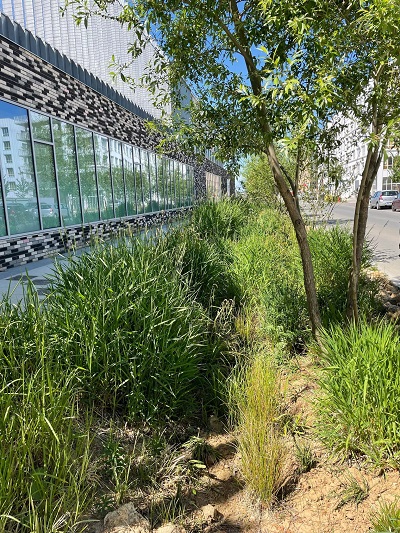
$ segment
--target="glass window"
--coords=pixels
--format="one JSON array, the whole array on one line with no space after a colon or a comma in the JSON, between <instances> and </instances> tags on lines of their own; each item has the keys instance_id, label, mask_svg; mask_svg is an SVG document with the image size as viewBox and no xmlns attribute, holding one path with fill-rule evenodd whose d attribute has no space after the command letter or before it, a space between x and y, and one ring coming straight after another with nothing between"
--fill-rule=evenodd
<instances>
[{"instance_id":1,"label":"glass window","mask_svg":"<svg viewBox=\"0 0 400 533\"><path fill-rule=\"evenodd\" d=\"M100 215L103 220L114 218L113 196L110 167L109 142L107 138L96 134L94 134L94 140L96 163L97 178L98 182L100 206Z\"/></svg>"},{"instance_id":2,"label":"glass window","mask_svg":"<svg viewBox=\"0 0 400 533\"><path fill-rule=\"evenodd\" d=\"M192 167L190 167L189 175L190 179L190 205L193 205L196 199L194 181L194 168Z\"/></svg>"},{"instance_id":3,"label":"glass window","mask_svg":"<svg viewBox=\"0 0 400 533\"><path fill-rule=\"evenodd\" d=\"M60 212L62 225L70 225L82 223L82 218L78 178L75 143L73 126L69 124L53 119L53 128L54 142L60 199Z\"/></svg>"},{"instance_id":4,"label":"glass window","mask_svg":"<svg viewBox=\"0 0 400 533\"><path fill-rule=\"evenodd\" d=\"M3 144L4 150L11 150L11 145L10 141L4 141Z\"/></svg>"},{"instance_id":5,"label":"glass window","mask_svg":"<svg viewBox=\"0 0 400 533\"><path fill-rule=\"evenodd\" d=\"M176 206L180 208L182 204L181 201L181 163L174 161L174 170L175 186L176 202Z\"/></svg>"},{"instance_id":6,"label":"glass window","mask_svg":"<svg viewBox=\"0 0 400 533\"><path fill-rule=\"evenodd\" d=\"M122 147L122 143L111 139L110 143L112 158L112 174L114 193L115 217L121 217L126 216L125 186L123 176Z\"/></svg>"},{"instance_id":7,"label":"glass window","mask_svg":"<svg viewBox=\"0 0 400 533\"><path fill-rule=\"evenodd\" d=\"M183 207L187 205L187 196L186 175L186 165L182 163L181 168L181 206L183 206Z\"/></svg>"},{"instance_id":8,"label":"glass window","mask_svg":"<svg viewBox=\"0 0 400 533\"><path fill-rule=\"evenodd\" d=\"M165 158L159 155L156 156L157 168L157 180L158 184L159 204L159 209L162 210L166 209L165 202L166 191L165 176Z\"/></svg>"},{"instance_id":9,"label":"glass window","mask_svg":"<svg viewBox=\"0 0 400 533\"><path fill-rule=\"evenodd\" d=\"M170 158L168 161L167 169L168 175L168 185L169 209L171 209L175 207L175 188L174 179L173 162Z\"/></svg>"},{"instance_id":10,"label":"glass window","mask_svg":"<svg viewBox=\"0 0 400 533\"><path fill-rule=\"evenodd\" d=\"M47 142L52 142L50 123L50 119L47 117L41 114L33 112L30 112L31 123L32 127L32 132L34 140L39 140Z\"/></svg>"},{"instance_id":11,"label":"glass window","mask_svg":"<svg viewBox=\"0 0 400 533\"><path fill-rule=\"evenodd\" d=\"M12 156L11 154L7 154L6 156L5 154L5 159L6 163L10 164L11 162L12 164Z\"/></svg>"},{"instance_id":12,"label":"glass window","mask_svg":"<svg viewBox=\"0 0 400 533\"><path fill-rule=\"evenodd\" d=\"M7 168L7 175L10 177L14 177L15 173L14 175L14 169L12 168Z\"/></svg>"},{"instance_id":13,"label":"glass window","mask_svg":"<svg viewBox=\"0 0 400 533\"><path fill-rule=\"evenodd\" d=\"M9 128L7 127L3 127L1 128L2 130L2 134L4 137L8 137L9 135Z\"/></svg>"},{"instance_id":14,"label":"glass window","mask_svg":"<svg viewBox=\"0 0 400 533\"><path fill-rule=\"evenodd\" d=\"M150 182L149 169L148 152L145 150L140 150L141 156L141 168L142 186L143 196L144 212L151 212L151 201Z\"/></svg>"},{"instance_id":15,"label":"glass window","mask_svg":"<svg viewBox=\"0 0 400 533\"><path fill-rule=\"evenodd\" d=\"M60 226L58 199L57 195L55 169L53 155L53 149L52 145L43 144L34 142L35 152L35 158L37 175L37 179L40 201L40 212L42 219L43 229L46 229ZM34 203L31 209L35 209Z\"/></svg>"},{"instance_id":16,"label":"glass window","mask_svg":"<svg viewBox=\"0 0 400 533\"><path fill-rule=\"evenodd\" d=\"M150 152L148 153L149 159L149 172L150 176L151 196L151 212L155 212L160 210L159 201L157 179L156 158L156 154Z\"/></svg>"},{"instance_id":17,"label":"glass window","mask_svg":"<svg viewBox=\"0 0 400 533\"><path fill-rule=\"evenodd\" d=\"M141 168L140 152L139 148L133 147L134 170L135 174L136 195L137 207L137 213L140 214L144 212L143 189L142 185Z\"/></svg>"},{"instance_id":18,"label":"glass window","mask_svg":"<svg viewBox=\"0 0 400 533\"><path fill-rule=\"evenodd\" d=\"M136 189L132 147L126 144L123 144L123 157L124 177L126 190L127 204L127 215L136 215Z\"/></svg>"},{"instance_id":19,"label":"glass window","mask_svg":"<svg viewBox=\"0 0 400 533\"><path fill-rule=\"evenodd\" d=\"M83 218L85 223L99 220L99 209L95 168L95 164L92 137L92 133L76 126L76 135L78 158L78 163L82 197L83 213Z\"/></svg>"},{"instance_id":20,"label":"glass window","mask_svg":"<svg viewBox=\"0 0 400 533\"><path fill-rule=\"evenodd\" d=\"M16 234L40 229L37 205L37 197L33 167L33 162L27 110L0 100L0 128L7 128L11 140L3 142L8 144L6 150L11 150L14 164L14 175L11 179L6 172L5 154L0 150L0 171L3 181L4 191L8 216L10 234ZM5 235L5 226L2 202L0 208L0 234ZM37 208L31 209L32 203Z\"/></svg>"}]
</instances>

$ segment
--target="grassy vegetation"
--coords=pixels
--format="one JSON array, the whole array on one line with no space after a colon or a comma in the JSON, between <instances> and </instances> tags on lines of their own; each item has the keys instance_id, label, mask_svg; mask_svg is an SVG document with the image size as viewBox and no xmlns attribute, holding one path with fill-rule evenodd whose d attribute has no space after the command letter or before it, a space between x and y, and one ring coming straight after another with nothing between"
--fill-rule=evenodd
<instances>
[{"instance_id":1,"label":"grassy vegetation","mask_svg":"<svg viewBox=\"0 0 400 533\"><path fill-rule=\"evenodd\" d=\"M352 325L345 329L335 326L323 334L323 350L322 354L323 372L320 383L324 394L319 403L321 415L321 435L331 447L340 452L365 454L374 462L381 465L389 461L396 465L399 461L400 441L399 435L400 407L398 401L398 393L400 381L400 348L398 331L394 325L382 321L369 324L364 322L357 326Z\"/></svg>"},{"instance_id":2,"label":"grassy vegetation","mask_svg":"<svg viewBox=\"0 0 400 533\"><path fill-rule=\"evenodd\" d=\"M373 514L372 519L372 528L371 533L400 533L400 507L398 501L394 501L392 502L385 502L381 505L379 510Z\"/></svg>"},{"instance_id":3,"label":"grassy vegetation","mask_svg":"<svg viewBox=\"0 0 400 533\"><path fill-rule=\"evenodd\" d=\"M0 319L0 530L15 532L68 532L89 513L103 514L130 499L138 488L148 496L149 506L144 512L153 525L182 514L185 505L179 481L163 500L157 497L168 477L177 476L190 484L200 469L218 457L196 430L184 447L189 434L164 430L170 421L179 421L181 426L203 425L210 414L232 417L242 458L242 474L253 494L270 503L281 487L287 450L282 442L282 391L279 364L307 350L310 337L300 258L291 225L280 211L256 208L247 202L235 200L201 204L186 224L167 233L141 239L124 237L108 244L98 243L91 252L58 267L45 303L39 303L33 288L19 307L2 301ZM323 319L329 333L323 334L322 383L324 394L320 408L326 424L326 442L344 452L365 453L379 461L397 457L397 429L399 417L395 399L398 382L396 331L385 324L343 330L346 274L350 259L350 235L343 230L316 229L310 233ZM124 424L145 426L149 432L126 444L112 425L104 439L94 430L100 419L107 428L112 417ZM368 318L374 311L376 286L363 277L360 284L362 313ZM311 469L315 459L306 443L296 447L301 471ZM370 259L366 249L364 267Z\"/></svg>"},{"instance_id":4,"label":"grassy vegetation","mask_svg":"<svg viewBox=\"0 0 400 533\"><path fill-rule=\"evenodd\" d=\"M241 470L247 485L256 497L267 503L271 503L281 487L284 477L285 457L287 453L279 425L279 419L281 412L281 388L278 374L272 363L271 358L267 355L260 353L236 372L230 383L231 400L232 410L235 416L238 435L238 447L241 458Z\"/></svg>"}]
</instances>

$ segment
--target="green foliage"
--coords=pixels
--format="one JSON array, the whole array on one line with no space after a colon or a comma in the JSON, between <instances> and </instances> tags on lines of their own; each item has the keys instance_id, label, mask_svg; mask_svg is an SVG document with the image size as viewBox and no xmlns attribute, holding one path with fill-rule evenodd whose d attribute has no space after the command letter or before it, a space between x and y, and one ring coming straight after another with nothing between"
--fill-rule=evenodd
<instances>
[{"instance_id":1,"label":"green foliage","mask_svg":"<svg viewBox=\"0 0 400 533\"><path fill-rule=\"evenodd\" d=\"M379 510L372 515L371 520L372 524L372 528L371 533L400 533L400 508L397 500L392 502L385 502L381 505Z\"/></svg>"},{"instance_id":2,"label":"green foliage","mask_svg":"<svg viewBox=\"0 0 400 533\"><path fill-rule=\"evenodd\" d=\"M272 172L266 155L254 156L247 159L242 170L244 181L243 185L250 200L254 202L259 202L263 204L273 206L278 204L277 192Z\"/></svg>"},{"instance_id":3,"label":"green foliage","mask_svg":"<svg viewBox=\"0 0 400 533\"><path fill-rule=\"evenodd\" d=\"M351 266L352 248L352 236L348 230L336 225L330 230L321 229L311 230L309 234L309 238L313 259L318 297L320 305L322 324L326 327L335 322L343 322L345 317L348 281L348 274ZM371 249L367 243L364 247L361 265L362 269L359 282L359 305L361 312L365 316L370 316L377 307L376 296L378 289L378 281L371 280L365 273L367 268L371 267L372 257Z\"/></svg>"},{"instance_id":4,"label":"green foliage","mask_svg":"<svg viewBox=\"0 0 400 533\"><path fill-rule=\"evenodd\" d=\"M382 322L370 325L362 322L358 326L352 325L345 329L335 325L322 334L323 347L320 359L323 366L320 384L323 394L318 405L320 416L320 433L324 440L335 450L342 453L364 454L372 461L377 464L393 463L398 465L399 460L400 442L399 431L400 411L397 393L400 380L400 371L399 362L400 358L399 337L395 326Z\"/></svg>"},{"instance_id":5,"label":"green foliage","mask_svg":"<svg viewBox=\"0 0 400 533\"><path fill-rule=\"evenodd\" d=\"M259 310L259 315L262 319L261 329L275 342L282 342L291 349L302 339L308 335L308 326L307 311L299 256L295 243L294 233L287 217L278 211L271 209L266 209L250 224L246 228L240 240L235 247L235 270L241 285L246 288L245 297L249 304Z\"/></svg>"},{"instance_id":6,"label":"green foliage","mask_svg":"<svg viewBox=\"0 0 400 533\"><path fill-rule=\"evenodd\" d=\"M218 202L208 201L200 203L193 212L191 219L191 224L201 238L210 240L223 239L237 240L243 227L249 223L249 218L254 211L254 207L252 203L243 198L225 198Z\"/></svg>"},{"instance_id":7,"label":"green foliage","mask_svg":"<svg viewBox=\"0 0 400 533\"><path fill-rule=\"evenodd\" d=\"M299 466L299 472L304 473L309 471L315 466L316 462L315 456L311 447L308 443L304 443L300 442L300 443L295 442L295 455L297 462Z\"/></svg>"},{"instance_id":8,"label":"green foliage","mask_svg":"<svg viewBox=\"0 0 400 533\"><path fill-rule=\"evenodd\" d=\"M199 410L197 391L209 390L206 377L221 354L221 346L217 339L205 334L210 328L209 320L203 309L191 298L188 288L181 282L173 258L163 247L162 242L134 239L129 242L120 240L111 245L99 246L67 267L59 268L52 287L54 294L51 304L50 339L57 339L52 344L55 356L67 366L79 369L80 377L88 401L107 409L117 410L131 418L173 417L192 414Z\"/></svg>"},{"instance_id":9,"label":"green foliage","mask_svg":"<svg viewBox=\"0 0 400 533\"><path fill-rule=\"evenodd\" d=\"M65 375L59 363L47 359L49 353L46 340L43 310L36 307L37 301L26 295L26 312L8 306L8 315L0 314L0 358L1 362L0 377L0 476L0 530L5 531L71 531L79 520L90 499L92 488L89 478L89 469L91 437L89 432L90 414L81 413L79 409L80 387L74 370ZM29 336L35 323L34 336Z\"/></svg>"}]
</instances>

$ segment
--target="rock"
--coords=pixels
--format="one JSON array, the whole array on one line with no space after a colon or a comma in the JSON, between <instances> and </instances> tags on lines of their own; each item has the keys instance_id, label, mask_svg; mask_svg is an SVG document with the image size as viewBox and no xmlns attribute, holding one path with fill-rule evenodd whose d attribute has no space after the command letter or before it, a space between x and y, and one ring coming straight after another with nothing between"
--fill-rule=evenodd
<instances>
[{"instance_id":1,"label":"rock","mask_svg":"<svg viewBox=\"0 0 400 533\"><path fill-rule=\"evenodd\" d=\"M155 530L155 533L181 533L182 530L177 526L172 523L169 523Z\"/></svg>"},{"instance_id":2,"label":"rock","mask_svg":"<svg viewBox=\"0 0 400 533\"><path fill-rule=\"evenodd\" d=\"M223 516L213 505L209 504L207 505L202 507L201 510L203 514L203 515L207 522L215 522L220 520L224 517Z\"/></svg>"},{"instance_id":3,"label":"rock","mask_svg":"<svg viewBox=\"0 0 400 533\"><path fill-rule=\"evenodd\" d=\"M139 514L132 503L127 503L119 508L115 511L108 513L104 519L104 523L105 533L121 533L125 532L140 533L147 533L151 530L149 521Z\"/></svg>"},{"instance_id":4,"label":"rock","mask_svg":"<svg viewBox=\"0 0 400 533\"><path fill-rule=\"evenodd\" d=\"M228 481L230 478L231 480L232 475L229 469L223 468L218 468L214 473L215 478L220 481Z\"/></svg>"}]
</instances>

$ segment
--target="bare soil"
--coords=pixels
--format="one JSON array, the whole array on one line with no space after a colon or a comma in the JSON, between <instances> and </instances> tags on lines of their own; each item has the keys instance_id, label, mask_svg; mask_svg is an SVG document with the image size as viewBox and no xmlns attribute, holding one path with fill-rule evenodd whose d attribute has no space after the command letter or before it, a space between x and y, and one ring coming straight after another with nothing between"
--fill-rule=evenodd
<instances>
[{"instance_id":1,"label":"bare soil","mask_svg":"<svg viewBox=\"0 0 400 533\"><path fill-rule=\"evenodd\" d=\"M253 499L245 488L240 475L240 458L235 451L233 434L209 434L208 443L226 450L222 457L203 477L195 501L198 511L187 517L185 530L199 529L230 533L242 532L255 533L364 533L370 531L372 517L384 504L400 499L400 476L398 470L376 470L360 458L357 462L344 462L332 457L312 432L315 420L313 404L317 391L315 370L310 356L297 358L297 366L287 377L289 402L287 409L289 414L302 429L301 442L312 447L315 462L310 471L300 474L294 451L293 437L289 436L287 444L290 451L288 463L287 490L285 496L268 508ZM388 315L398 320L400 316L400 289L382 279L382 301ZM223 518L218 522L205 526L200 509L207 504L213 505ZM357 501L347 489L355 481L365 492L363 501Z\"/></svg>"}]
</instances>

